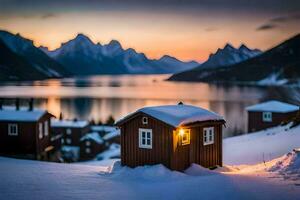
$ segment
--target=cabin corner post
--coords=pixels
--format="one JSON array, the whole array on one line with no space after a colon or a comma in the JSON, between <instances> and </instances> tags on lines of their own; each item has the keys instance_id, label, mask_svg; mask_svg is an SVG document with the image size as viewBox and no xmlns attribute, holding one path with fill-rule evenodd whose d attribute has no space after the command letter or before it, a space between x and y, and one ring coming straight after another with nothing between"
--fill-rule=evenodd
<instances>
[{"instance_id":1,"label":"cabin corner post","mask_svg":"<svg viewBox=\"0 0 300 200\"><path fill-rule=\"evenodd\" d=\"M171 158L170 163L170 168L173 170L177 170L177 164L176 153L178 145L178 139L176 129L172 131L172 140L171 153L170 160Z\"/></svg>"},{"instance_id":2,"label":"cabin corner post","mask_svg":"<svg viewBox=\"0 0 300 200\"><path fill-rule=\"evenodd\" d=\"M124 127L125 126L119 126L118 128L120 129L121 145L120 151L121 159L121 164L122 166L126 165L125 156L125 137L124 132L125 134Z\"/></svg>"},{"instance_id":3,"label":"cabin corner post","mask_svg":"<svg viewBox=\"0 0 300 200\"><path fill-rule=\"evenodd\" d=\"M219 132L220 136L220 148L221 150L219 152L220 156L219 160L220 158L220 164L219 164L221 168L223 165L223 125L220 125L220 134Z\"/></svg>"}]
</instances>

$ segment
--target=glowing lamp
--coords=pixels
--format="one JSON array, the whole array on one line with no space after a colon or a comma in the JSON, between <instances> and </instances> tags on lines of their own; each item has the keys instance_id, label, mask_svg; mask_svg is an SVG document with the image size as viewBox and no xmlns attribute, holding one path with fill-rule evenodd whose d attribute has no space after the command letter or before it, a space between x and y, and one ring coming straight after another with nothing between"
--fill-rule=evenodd
<instances>
[{"instance_id":1,"label":"glowing lamp","mask_svg":"<svg viewBox=\"0 0 300 200\"><path fill-rule=\"evenodd\" d=\"M179 135L182 136L183 136L185 132L184 129L180 129L179 131Z\"/></svg>"}]
</instances>

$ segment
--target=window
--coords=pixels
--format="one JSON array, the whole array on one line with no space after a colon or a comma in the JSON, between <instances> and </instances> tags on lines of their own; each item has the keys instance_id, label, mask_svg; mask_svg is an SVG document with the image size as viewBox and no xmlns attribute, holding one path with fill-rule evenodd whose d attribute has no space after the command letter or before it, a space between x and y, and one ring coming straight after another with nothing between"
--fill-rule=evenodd
<instances>
[{"instance_id":1,"label":"window","mask_svg":"<svg viewBox=\"0 0 300 200\"><path fill-rule=\"evenodd\" d=\"M61 140L61 144L64 144L64 139L62 138Z\"/></svg>"},{"instance_id":2,"label":"window","mask_svg":"<svg viewBox=\"0 0 300 200\"><path fill-rule=\"evenodd\" d=\"M140 128L139 131L139 147L142 148L152 149L152 129L144 129Z\"/></svg>"},{"instance_id":3,"label":"window","mask_svg":"<svg viewBox=\"0 0 300 200\"><path fill-rule=\"evenodd\" d=\"M39 139L42 139L43 137L43 125L40 121L39 126Z\"/></svg>"},{"instance_id":4,"label":"window","mask_svg":"<svg viewBox=\"0 0 300 200\"><path fill-rule=\"evenodd\" d=\"M67 138L66 141L67 144L71 144L72 140L69 138Z\"/></svg>"},{"instance_id":5,"label":"window","mask_svg":"<svg viewBox=\"0 0 300 200\"><path fill-rule=\"evenodd\" d=\"M262 115L263 121L264 122L272 122L272 113L270 112L264 112L262 113L263 117Z\"/></svg>"},{"instance_id":6,"label":"window","mask_svg":"<svg viewBox=\"0 0 300 200\"><path fill-rule=\"evenodd\" d=\"M91 142L90 141L86 141L86 146L90 146L91 144Z\"/></svg>"},{"instance_id":7,"label":"window","mask_svg":"<svg viewBox=\"0 0 300 200\"><path fill-rule=\"evenodd\" d=\"M179 134L181 141L181 145L186 145L190 144L190 129L181 129L179 130Z\"/></svg>"},{"instance_id":8,"label":"window","mask_svg":"<svg viewBox=\"0 0 300 200\"><path fill-rule=\"evenodd\" d=\"M67 135L71 135L72 131L69 127L66 131Z\"/></svg>"},{"instance_id":9,"label":"window","mask_svg":"<svg viewBox=\"0 0 300 200\"><path fill-rule=\"evenodd\" d=\"M17 136L18 134L18 128L17 124L8 124L8 135L13 136Z\"/></svg>"},{"instance_id":10,"label":"window","mask_svg":"<svg viewBox=\"0 0 300 200\"><path fill-rule=\"evenodd\" d=\"M203 131L203 144L206 145L213 144L214 142L214 127L206 127L208 128L204 128Z\"/></svg>"},{"instance_id":11,"label":"window","mask_svg":"<svg viewBox=\"0 0 300 200\"><path fill-rule=\"evenodd\" d=\"M147 117L143 117L142 120L142 124L148 124L148 118Z\"/></svg>"},{"instance_id":12,"label":"window","mask_svg":"<svg viewBox=\"0 0 300 200\"><path fill-rule=\"evenodd\" d=\"M45 121L44 124L44 135L47 136L48 136L49 132L49 130L48 121Z\"/></svg>"},{"instance_id":13,"label":"window","mask_svg":"<svg viewBox=\"0 0 300 200\"><path fill-rule=\"evenodd\" d=\"M91 153L91 149L90 148L86 148L85 151L87 154Z\"/></svg>"}]
</instances>

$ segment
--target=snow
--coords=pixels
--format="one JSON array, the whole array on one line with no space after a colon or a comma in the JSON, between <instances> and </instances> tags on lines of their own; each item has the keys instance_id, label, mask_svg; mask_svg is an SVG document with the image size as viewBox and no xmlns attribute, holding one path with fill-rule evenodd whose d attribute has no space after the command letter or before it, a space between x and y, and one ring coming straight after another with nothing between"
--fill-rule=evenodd
<instances>
[{"instance_id":1,"label":"snow","mask_svg":"<svg viewBox=\"0 0 300 200\"><path fill-rule=\"evenodd\" d=\"M90 139L94 141L99 144L103 144L104 141L103 140L99 134L100 133L95 132L91 132L93 133L88 133L79 140L82 141Z\"/></svg>"},{"instance_id":2,"label":"snow","mask_svg":"<svg viewBox=\"0 0 300 200\"><path fill-rule=\"evenodd\" d=\"M80 120L82 121L78 120L77 121L71 120L64 120L54 119L55 118L51 119L51 127L63 127L78 128L82 128L88 126L89 122L88 121Z\"/></svg>"},{"instance_id":3,"label":"snow","mask_svg":"<svg viewBox=\"0 0 300 200\"><path fill-rule=\"evenodd\" d=\"M293 149L300 147L300 126L289 128L293 125L291 123L284 126L280 126L240 136L223 139L223 162L228 165L253 164L271 160L278 157L283 155Z\"/></svg>"},{"instance_id":4,"label":"snow","mask_svg":"<svg viewBox=\"0 0 300 200\"><path fill-rule=\"evenodd\" d=\"M269 101L254 105L250 106L246 108L247 111L260 112L271 112L284 113L291 112L299 110L299 106L294 105L278 101L274 100L270 101Z\"/></svg>"},{"instance_id":5,"label":"snow","mask_svg":"<svg viewBox=\"0 0 300 200\"><path fill-rule=\"evenodd\" d=\"M105 160L113 158L119 158L120 156L120 145L115 143L112 143L109 148L109 149L97 155L96 158L98 160Z\"/></svg>"},{"instance_id":6,"label":"snow","mask_svg":"<svg viewBox=\"0 0 300 200\"><path fill-rule=\"evenodd\" d=\"M269 169L269 171L274 172L286 173L291 174L300 174L300 149L294 149L293 152L291 152L285 155L273 166ZM299 178L300 180L300 177Z\"/></svg>"},{"instance_id":7,"label":"snow","mask_svg":"<svg viewBox=\"0 0 300 200\"><path fill-rule=\"evenodd\" d=\"M265 86L280 85L283 85L289 82L288 81L287 79L279 79L280 73L274 73L267 76L267 77L257 82L259 83L256 84L260 85Z\"/></svg>"},{"instance_id":8,"label":"snow","mask_svg":"<svg viewBox=\"0 0 300 200\"><path fill-rule=\"evenodd\" d=\"M114 131L118 128L117 127L104 125L99 125L95 126L91 126L91 130L95 132L106 132L106 133Z\"/></svg>"},{"instance_id":9,"label":"snow","mask_svg":"<svg viewBox=\"0 0 300 200\"><path fill-rule=\"evenodd\" d=\"M104 141L105 140L109 140L115 137L121 136L120 135L120 130L118 129L116 130L115 130L111 132L110 132L103 136Z\"/></svg>"},{"instance_id":10,"label":"snow","mask_svg":"<svg viewBox=\"0 0 300 200\"><path fill-rule=\"evenodd\" d=\"M237 200L241 199L250 200L257 199L261 200L270 199L275 200L294 199L298 199L300 194L299 186L290 184L277 178L270 178L260 175L243 175L217 172L209 175L188 174L169 170L161 165L138 167L134 169L123 167L117 161L113 166L109 167L93 165L73 164L64 164L13 159L0 157L0 178L1 176L0 189L1 199L31 199L29 200L42 199L46 200L51 199L61 200L64 199L71 199L75 200L84 199L94 200L99 199L108 199L112 200L127 199L153 199L157 200L162 199L228 199Z\"/></svg>"},{"instance_id":11,"label":"snow","mask_svg":"<svg viewBox=\"0 0 300 200\"><path fill-rule=\"evenodd\" d=\"M197 107L189 105L183 105L167 105L163 106L145 107L140 109L133 113L126 116L126 117L122 118L115 123L117 124L137 113L141 112L151 116L164 122L174 127L177 127L186 125L191 123L212 120L225 120L221 116L213 112Z\"/></svg>"},{"instance_id":12,"label":"snow","mask_svg":"<svg viewBox=\"0 0 300 200\"><path fill-rule=\"evenodd\" d=\"M20 107L19 111L18 109L17 111L15 107L8 107L4 106L0 112L0 120L3 121L18 121L27 122L38 121L45 113L46 115L46 110L36 109L29 111L28 107Z\"/></svg>"},{"instance_id":13,"label":"snow","mask_svg":"<svg viewBox=\"0 0 300 200\"><path fill-rule=\"evenodd\" d=\"M66 145L62 146L61 150L66 158L71 159L74 161L77 161L79 159L80 155L80 147L76 146L73 146Z\"/></svg>"}]
</instances>

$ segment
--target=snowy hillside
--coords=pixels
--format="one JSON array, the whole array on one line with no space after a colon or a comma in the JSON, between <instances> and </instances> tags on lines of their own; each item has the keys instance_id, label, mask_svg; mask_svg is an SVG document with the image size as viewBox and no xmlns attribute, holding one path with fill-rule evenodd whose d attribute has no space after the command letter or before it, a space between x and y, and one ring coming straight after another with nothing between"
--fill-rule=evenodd
<instances>
[{"instance_id":1,"label":"snowy hillside","mask_svg":"<svg viewBox=\"0 0 300 200\"><path fill-rule=\"evenodd\" d=\"M136 52L133 48L124 49L118 41L113 40L108 43L103 45L99 43L95 44L90 40L90 38L82 34L78 34L75 38L61 45L61 47L53 51L50 51L42 46L41 49L51 57L62 64L69 70L78 75L105 74L156 74L173 73L191 69L199 64L196 62L183 62L175 58L168 56L164 56L160 59L154 60L147 58L145 54Z\"/></svg>"}]
</instances>

